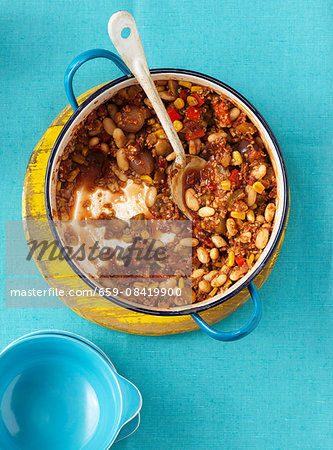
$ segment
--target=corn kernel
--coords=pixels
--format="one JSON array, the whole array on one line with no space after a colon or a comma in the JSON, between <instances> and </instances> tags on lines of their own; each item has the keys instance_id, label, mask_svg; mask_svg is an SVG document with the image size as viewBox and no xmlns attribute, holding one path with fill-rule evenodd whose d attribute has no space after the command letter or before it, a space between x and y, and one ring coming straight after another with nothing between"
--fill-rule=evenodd
<instances>
[{"instance_id":1,"label":"corn kernel","mask_svg":"<svg viewBox=\"0 0 333 450\"><path fill-rule=\"evenodd\" d=\"M217 287L213 288L215 289L212 289L208 295L210 296L208 297L213 297L217 292Z\"/></svg>"},{"instance_id":2,"label":"corn kernel","mask_svg":"<svg viewBox=\"0 0 333 450\"><path fill-rule=\"evenodd\" d=\"M180 278L178 284L179 288L182 289L184 288L184 279L182 278Z\"/></svg>"},{"instance_id":3,"label":"corn kernel","mask_svg":"<svg viewBox=\"0 0 333 450\"><path fill-rule=\"evenodd\" d=\"M226 190L230 190L231 184L230 180L223 180L221 183L221 185L222 189L228 191Z\"/></svg>"},{"instance_id":4,"label":"corn kernel","mask_svg":"<svg viewBox=\"0 0 333 450\"><path fill-rule=\"evenodd\" d=\"M253 210L249 210L247 213L247 220L252 223L256 222L255 221L255 215Z\"/></svg>"},{"instance_id":5,"label":"corn kernel","mask_svg":"<svg viewBox=\"0 0 333 450\"><path fill-rule=\"evenodd\" d=\"M183 81L179 81L179 85L190 89L192 85L192 83L191 82Z\"/></svg>"},{"instance_id":6,"label":"corn kernel","mask_svg":"<svg viewBox=\"0 0 333 450\"><path fill-rule=\"evenodd\" d=\"M187 102L189 106L196 106L198 103L197 99L194 97L190 95L188 96L187 97Z\"/></svg>"},{"instance_id":7,"label":"corn kernel","mask_svg":"<svg viewBox=\"0 0 333 450\"><path fill-rule=\"evenodd\" d=\"M143 175L140 177L142 181L143 181L147 184L151 184L153 183L153 179L149 176L147 175Z\"/></svg>"},{"instance_id":8,"label":"corn kernel","mask_svg":"<svg viewBox=\"0 0 333 450\"><path fill-rule=\"evenodd\" d=\"M72 156L72 160L77 163L81 165L81 164L85 163L85 159L82 154L78 153L74 153Z\"/></svg>"},{"instance_id":9,"label":"corn kernel","mask_svg":"<svg viewBox=\"0 0 333 450\"><path fill-rule=\"evenodd\" d=\"M184 100L180 98L177 98L174 102L174 106L178 109L182 109L185 105Z\"/></svg>"},{"instance_id":10,"label":"corn kernel","mask_svg":"<svg viewBox=\"0 0 333 450\"><path fill-rule=\"evenodd\" d=\"M154 131L158 130L162 128L160 124L156 122L152 125L152 131Z\"/></svg>"},{"instance_id":11,"label":"corn kernel","mask_svg":"<svg viewBox=\"0 0 333 450\"><path fill-rule=\"evenodd\" d=\"M254 254L251 254L248 259L249 264L252 265L252 264L254 260Z\"/></svg>"},{"instance_id":12,"label":"corn kernel","mask_svg":"<svg viewBox=\"0 0 333 450\"><path fill-rule=\"evenodd\" d=\"M195 92L194 93L202 90L202 87L200 86L193 85L191 88L191 92Z\"/></svg>"},{"instance_id":13,"label":"corn kernel","mask_svg":"<svg viewBox=\"0 0 333 450\"><path fill-rule=\"evenodd\" d=\"M174 129L175 127L176 132L180 132L178 131L182 130L183 126L183 123L181 121L177 120L176 119L173 123Z\"/></svg>"},{"instance_id":14,"label":"corn kernel","mask_svg":"<svg viewBox=\"0 0 333 450\"><path fill-rule=\"evenodd\" d=\"M232 218L243 220L245 219L245 212L232 211L230 214Z\"/></svg>"},{"instance_id":15,"label":"corn kernel","mask_svg":"<svg viewBox=\"0 0 333 450\"><path fill-rule=\"evenodd\" d=\"M70 182L74 181L74 180L80 171L80 170L81 169L78 168L74 169L74 170L70 172L69 176L70 177L66 180Z\"/></svg>"},{"instance_id":16,"label":"corn kernel","mask_svg":"<svg viewBox=\"0 0 333 450\"><path fill-rule=\"evenodd\" d=\"M160 139L166 139L166 136L163 129L161 128L159 129L154 132L156 136Z\"/></svg>"},{"instance_id":17,"label":"corn kernel","mask_svg":"<svg viewBox=\"0 0 333 450\"><path fill-rule=\"evenodd\" d=\"M265 189L264 185L259 181L255 182L252 186L253 190L254 190L258 193L261 194Z\"/></svg>"},{"instance_id":18,"label":"corn kernel","mask_svg":"<svg viewBox=\"0 0 333 450\"><path fill-rule=\"evenodd\" d=\"M90 149L86 146L84 147L83 148L81 152L83 156L86 156L89 150Z\"/></svg>"},{"instance_id":19,"label":"corn kernel","mask_svg":"<svg viewBox=\"0 0 333 450\"><path fill-rule=\"evenodd\" d=\"M144 239L148 239L150 237L150 233L146 230L144 230L143 232L142 230L141 237Z\"/></svg>"},{"instance_id":20,"label":"corn kernel","mask_svg":"<svg viewBox=\"0 0 333 450\"><path fill-rule=\"evenodd\" d=\"M226 263L228 267L232 267L234 265L235 261L235 255L233 251L230 251L228 255L227 263Z\"/></svg>"},{"instance_id":21,"label":"corn kernel","mask_svg":"<svg viewBox=\"0 0 333 450\"><path fill-rule=\"evenodd\" d=\"M150 118L147 122L148 125L154 125L156 121L155 120L154 118Z\"/></svg>"},{"instance_id":22,"label":"corn kernel","mask_svg":"<svg viewBox=\"0 0 333 450\"><path fill-rule=\"evenodd\" d=\"M232 153L233 161L233 165L238 165L242 164L243 160L242 161L242 157L239 151L233 151Z\"/></svg>"},{"instance_id":23,"label":"corn kernel","mask_svg":"<svg viewBox=\"0 0 333 450\"><path fill-rule=\"evenodd\" d=\"M126 243L128 243L132 242L132 236L130 235L125 234L122 236L122 240Z\"/></svg>"}]
</instances>

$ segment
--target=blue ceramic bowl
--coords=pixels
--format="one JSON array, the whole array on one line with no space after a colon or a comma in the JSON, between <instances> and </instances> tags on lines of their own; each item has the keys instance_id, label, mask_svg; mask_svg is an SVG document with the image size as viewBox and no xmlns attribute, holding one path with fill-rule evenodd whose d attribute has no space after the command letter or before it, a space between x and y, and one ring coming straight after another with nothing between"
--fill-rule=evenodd
<instances>
[{"instance_id":1,"label":"blue ceramic bowl","mask_svg":"<svg viewBox=\"0 0 333 450\"><path fill-rule=\"evenodd\" d=\"M8 346L0 355L0 441L2 450L60 450L101 450L108 449L116 439L121 439L134 432L139 423L139 414L142 404L141 394L135 386L118 374L105 354L93 344L81 337L65 332L43 331L24 336Z\"/></svg>"}]
</instances>

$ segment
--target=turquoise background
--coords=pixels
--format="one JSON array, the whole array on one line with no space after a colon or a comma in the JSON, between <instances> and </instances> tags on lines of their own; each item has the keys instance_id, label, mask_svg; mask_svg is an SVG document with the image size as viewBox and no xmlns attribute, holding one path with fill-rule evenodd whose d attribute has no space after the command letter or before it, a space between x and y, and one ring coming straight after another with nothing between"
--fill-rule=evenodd
<instances>
[{"instance_id":1,"label":"turquoise background","mask_svg":"<svg viewBox=\"0 0 333 450\"><path fill-rule=\"evenodd\" d=\"M233 343L219 343L199 332L156 338L127 335L102 328L83 319L68 309L5 309L3 287L0 314L0 347L33 330L49 328L69 330L90 339L109 355L119 372L133 381L141 390L144 401L141 426L135 434L114 447L120 449L159 450L226 449L327 449L332 445L332 343L332 113L332 4L327 0L290 0L278 2L253 0L199 1L88 1L70 0L45 1L2 0L1 25L1 74L2 100L0 146L2 159L1 170L1 231L7 219L20 219L22 185L27 164L32 150L52 120L68 104L63 89L63 74L71 59L84 50L97 47L113 49L107 33L107 23L111 14L120 9L128 9L136 18L149 63L152 68L165 67L187 68L200 71L218 78L242 93L258 108L272 128L282 148L288 169L292 199L290 219L283 247L274 271L260 292L264 305L263 319L257 330L244 340ZM94 60L81 69L74 80L77 93L121 75L109 61ZM219 329L229 330L246 323L253 306L248 304L218 325ZM2 281L4 285L4 261L2 240Z\"/></svg>"}]
</instances>

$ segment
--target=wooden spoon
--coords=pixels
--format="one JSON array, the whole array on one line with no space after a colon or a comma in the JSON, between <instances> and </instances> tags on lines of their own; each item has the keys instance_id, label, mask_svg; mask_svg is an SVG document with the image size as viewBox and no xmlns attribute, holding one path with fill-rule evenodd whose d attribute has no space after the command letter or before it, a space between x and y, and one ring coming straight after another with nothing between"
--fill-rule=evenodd
<instances>
[{"instance_id":1,"label":"wooden spoon","mask_svg":"<svg viewBox=\"0 0 333 450\"><path fill-rule=\"evenodd\" d=\"M191 220L193 212L186 207L184 196L184 180L188 171L200 170L206 165L206 161L198 156L186 155L181 142L162 101L151 77L147 62L135 20L129 12L125 11L119 11L111 16L108 25L108 32L111 40L123 60L142 87L151 103L176 155L175 162L170 172L169 183L173 200L183 213Z\"/></svg>"}]
</instances>

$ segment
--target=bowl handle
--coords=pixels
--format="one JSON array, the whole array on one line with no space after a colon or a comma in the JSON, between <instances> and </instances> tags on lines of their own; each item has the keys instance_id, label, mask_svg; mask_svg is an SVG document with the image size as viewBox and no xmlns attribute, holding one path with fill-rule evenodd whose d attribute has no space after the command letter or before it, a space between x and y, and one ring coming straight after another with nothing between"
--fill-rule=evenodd
<instances>
[{"instance_id":1,"label":"bowl handle","mask_svg":"<svg viewBox=\"0 0 333 450\"><path fill-rule=\"evenodd\" d=\"M116 373L118 383L120 387L122 398L122 412L120 421L119 430L136 416L139 412L142 406L142 397L140 392L136 386L126 379Z\"/></svg>"},{"instance_id":2,"label":"bowl handle","mask_svg":"<svg viewBox=\"0 0 333 450\"><path fill-rule=\"evenodd\" d=\"M114 62L117 67L122 71L125 76L131 73L123 61L115 54L107 50L101 49L93 49L84 52L78 55L69 65L66 70L64 78L64 83L65 91L71 106L74 112L78 108L78 104L73 91L73 87L72 83L74 75L78 68L86 62L92 59L99 58L105 58L110 60Z\"/></svg>"},{"instance_id":3,"label":"bowl handle","mask_svg":"<svg viewBox=\"0 0 333 450\"><path fill-rule=\"evenodd\" d=\"M192 317L202 330L206 332L209 336L217 340L222 341L233 341L241 339L245 337L255 329L259 323L262 315L262 304L260 299L259 294L254 282L251 282L248 287L252 300L254 304L254 312L252 317L248 323L239 329L234 331L228 332L221 332L214 329L207 324L197 313L191 314Z\"/></svg>"}]
</instances>

